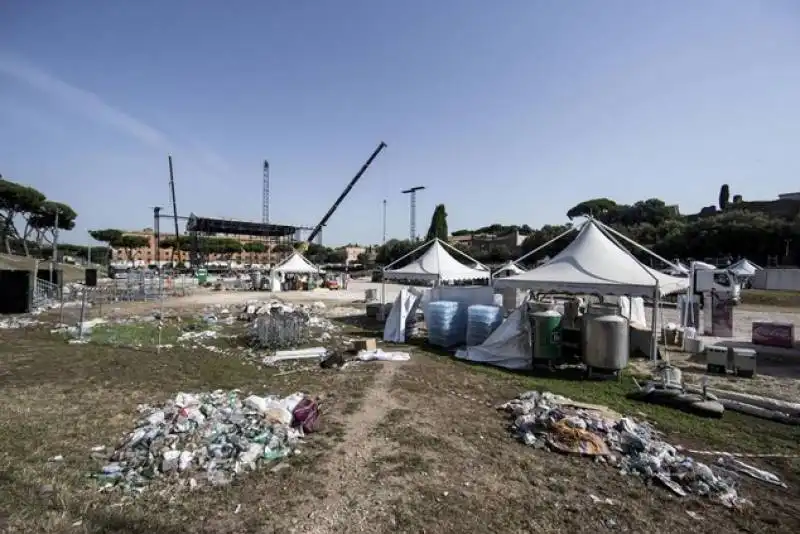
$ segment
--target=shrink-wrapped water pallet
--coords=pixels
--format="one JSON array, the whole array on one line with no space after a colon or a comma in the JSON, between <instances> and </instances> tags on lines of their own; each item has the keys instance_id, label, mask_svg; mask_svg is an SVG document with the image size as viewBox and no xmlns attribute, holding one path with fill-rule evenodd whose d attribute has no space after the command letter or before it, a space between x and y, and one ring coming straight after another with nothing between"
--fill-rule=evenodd
<instances>
[{"instance_id":1,"label":"shrink-wrapped water pallet","mask_svg":"<svg viewBox=\"0 0 800 534\"><path fill-rule=\"evenodd\" d=\"M433 345L443 347L451 347L463 344L466 339L467 317L467 306L461 303L450 301L437 301L429 303L426 315L426 321L428 329L428 340Z\"/></svg>"},{"instance_id":2,"label":"shrink-wrapped water pallet","mask_svg":"<svg viewBox=\"0 0 800 534\"><path fill-rule=\"evenodd\" d=\"M467 311L467 321L466 342L467 346L474 346L482 344L497 327L502 323L503 317L501 308L496 306L478 305L471 305Z\"/></svg>"}]
</instances>

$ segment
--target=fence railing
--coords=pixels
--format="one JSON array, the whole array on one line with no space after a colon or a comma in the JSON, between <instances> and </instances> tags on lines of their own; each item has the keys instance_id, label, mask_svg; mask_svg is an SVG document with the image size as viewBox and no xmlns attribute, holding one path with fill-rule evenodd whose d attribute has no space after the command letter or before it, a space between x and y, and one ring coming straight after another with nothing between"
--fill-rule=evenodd
<instances>
[{"instance_id":1,"label":"fence railing","mask_svg":"<svg viewBox=\"0 0 800 534\"><path fill-rule=\"evenodd\" d=\"M49 302L57 302L61 297L61 292L59 286L56 284L48 281L35 278L33 292L32 302L34 309L43 306Z\"/></svg>"}]
</instances>

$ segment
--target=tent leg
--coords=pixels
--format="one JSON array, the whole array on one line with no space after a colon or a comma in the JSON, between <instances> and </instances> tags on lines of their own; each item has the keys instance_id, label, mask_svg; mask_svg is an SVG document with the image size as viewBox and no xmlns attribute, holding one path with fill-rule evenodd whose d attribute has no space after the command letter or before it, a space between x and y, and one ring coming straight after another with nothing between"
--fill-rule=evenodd
<instances>
[{"instance_id":1,"label":"tent leg","mask_svg":"<svg viewBox=\"0 0 800 534\"><path fill-rule=\"evenodd\" d=\"M660 292L657 285L654 295L652 315L651 354L651 361L655 362L657 358L657 347L658 337L657 333L658 329L657 321L658 317L658 307L660 302L659 295Z\"/></svg>"}]
</instances>

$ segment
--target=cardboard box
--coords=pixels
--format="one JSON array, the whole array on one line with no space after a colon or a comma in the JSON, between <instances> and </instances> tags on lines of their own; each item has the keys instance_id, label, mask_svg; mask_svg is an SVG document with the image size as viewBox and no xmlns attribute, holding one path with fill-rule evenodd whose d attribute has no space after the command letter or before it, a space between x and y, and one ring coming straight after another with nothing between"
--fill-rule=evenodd
<instances>
[{"instance_id":1,"label":"cardboard box","mask_svg":"<svg viewBox=\"0 0 800 534\"><path fill-rule=\"evenodd\" d=\"M374 338L366 338L368 339L358 340L354 341L354 349L358 351L364 350L367 351L373 351L377 349L377 340Z\"/></svg>"}]
</instances>

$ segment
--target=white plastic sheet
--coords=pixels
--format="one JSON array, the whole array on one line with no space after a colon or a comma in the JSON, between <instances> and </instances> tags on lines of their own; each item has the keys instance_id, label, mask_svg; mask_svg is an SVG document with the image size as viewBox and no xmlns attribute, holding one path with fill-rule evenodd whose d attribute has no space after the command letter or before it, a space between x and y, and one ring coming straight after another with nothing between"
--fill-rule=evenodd
<instances>
[{"instance_id":1,"label":"white plastic sheet","mask_svg":"<svg viewBox=\"0 0 800 534\"><path fill-rule=\"evenodd\" d=\"M371 350L372 351L364 350L360 351L356 357L359 361L406 361L410 360L410 354L405 352L385 352L381 349Z\"/></svg>"},{"instance_id":2,"label":"white plastic sheet","mask_svg":"<svg viewBox=\"0 0 800 534\"><path fill-rule=\"evenodd\" d=\"M410 314L416 311L420 293L403 287L395 300L385 324L383 340L387 342L398 343L405 343L405 338L406 323Z\"/></svg>"},{"instance_id":3,"label":"white plastic sheet","mask_svg":"<svg viewBox=\"0 0 800 534\"><path fill-rule=\"evenodd\" d=\"M456 357L464 360L488 364L512 370L523 370L532 368L532 361L531 342L529 326L524 305L515 310L489 337L482 345L467 348L456 351Z\"/></svg>"},{"instance_id":4,"label":"white plastic sheet","mask_svg":"<svg viewBox=\"0 0 800 534\"><path fill-rule=\"evenodd\" d=\"M629 319L631 326L643 328L647 328L647 321L645 312L644 301L643 297L636 297L630 298L622 295L619 299L620 312L622 316Z\"/></svg>"}]
</instances>

